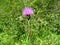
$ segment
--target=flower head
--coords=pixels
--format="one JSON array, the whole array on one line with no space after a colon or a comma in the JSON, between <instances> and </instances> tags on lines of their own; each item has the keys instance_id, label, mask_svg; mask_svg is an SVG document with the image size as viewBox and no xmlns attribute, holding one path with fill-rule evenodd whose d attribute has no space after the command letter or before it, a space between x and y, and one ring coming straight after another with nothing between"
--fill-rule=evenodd
<instances>
[{"instance_id":1,"label":"flower head","mask_svg":"<svg viewBox=\"0 0 60 45\"><path fill-rule=\"evenodd\" d=\"M22 15L29 16L31 15L34 14L34 12L32 8L27 7L27 8L24 9L22 13L24 14Z\"/></svg>"}]
</instances>

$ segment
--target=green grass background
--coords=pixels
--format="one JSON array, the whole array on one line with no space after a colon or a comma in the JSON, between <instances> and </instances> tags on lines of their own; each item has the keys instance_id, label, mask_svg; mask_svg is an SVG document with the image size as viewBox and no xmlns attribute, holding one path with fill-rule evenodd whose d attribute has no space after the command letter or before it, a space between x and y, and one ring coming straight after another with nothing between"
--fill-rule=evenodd
<instances>
[{"instance_id":1,"label":"green grass background","mask_svg":"<svg viewBox=\"0 0 60 45\"><path fill-rule=\"evenodd\" d=\"M32 43L34 42L35 45L60 45L60 0L0 0L0 45L34 45ZM34 15L31 16L30 21L30 29L32 33L32 38L31 36L32 40L29 40L28 31L27 32L28 28L28 22L27 24L28 21L26 17L22 15L22 10L26 7L32 7L34 10Z\"/></svg>"}]
</instances>

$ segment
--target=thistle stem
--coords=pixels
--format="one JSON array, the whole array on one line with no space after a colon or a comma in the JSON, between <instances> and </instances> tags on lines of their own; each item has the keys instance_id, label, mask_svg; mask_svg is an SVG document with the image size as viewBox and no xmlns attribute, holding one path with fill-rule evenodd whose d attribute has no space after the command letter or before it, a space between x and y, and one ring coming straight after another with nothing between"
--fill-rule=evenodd
<instances>
[{"instance_id":1,"label":"thistle stem","mask_svg":"<svg viewBox=\"0 0 60 45\"><path fill-rule=\"evenodd\" d=\"M32 45L35 45L33 41L32 40L32 33L30 27L30 16L28 19L28 32L29 36L28 34L29 38L30 42L31 40Z\"/></svg>"}]
</instances>

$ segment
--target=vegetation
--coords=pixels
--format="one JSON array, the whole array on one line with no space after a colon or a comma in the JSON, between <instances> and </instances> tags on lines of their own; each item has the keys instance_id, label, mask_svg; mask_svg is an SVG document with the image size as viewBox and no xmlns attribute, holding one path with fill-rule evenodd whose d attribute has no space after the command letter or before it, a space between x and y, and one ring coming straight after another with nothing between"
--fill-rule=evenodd
<instances>
[{"instance_id":1,"label":"vegetation","mask_svg":"<svg viewBox=\"0 0 60 45\"><path fill-rule=\"evenodd\" d=\"M60 5L60 0L0 0L0 45L60 45L60 6L59 3ZM28 21L27 17L22 15L22 10L26 7L32 7L33 8L35 13L33 13L35 14L31 16L30 21L30 30L32 34L31 39L30 41L29 39L29 34L28 36L29 32L27 31L28 29ZM32 44L33 43L35 44Z\"/></svg>"}]
</instances>

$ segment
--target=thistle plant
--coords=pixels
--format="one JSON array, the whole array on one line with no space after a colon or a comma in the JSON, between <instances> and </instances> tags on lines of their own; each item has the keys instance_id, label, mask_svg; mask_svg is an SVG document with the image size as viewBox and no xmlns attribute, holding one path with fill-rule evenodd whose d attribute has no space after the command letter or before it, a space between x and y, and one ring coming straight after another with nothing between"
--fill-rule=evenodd
<instances>
[{"instance_id":1,"label":"thistle plant","mask_svg":"<svg viewBox=\"0 0 60 45\"><path fill-rule=\"evenodd\" d=\"M30 29L30 17L34 14L34 10L30 7L26 7L23 11L23 15L26 16L27 16L28 22L28 26L27 30L29 34L29 37L30 41L32 40L31 36L32 38L32 33ZM33 42L31 42L31 43L32 43Z\"/></svg>"}]
</instances>

